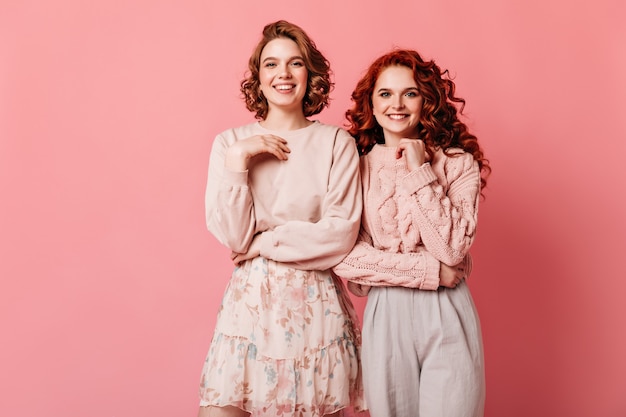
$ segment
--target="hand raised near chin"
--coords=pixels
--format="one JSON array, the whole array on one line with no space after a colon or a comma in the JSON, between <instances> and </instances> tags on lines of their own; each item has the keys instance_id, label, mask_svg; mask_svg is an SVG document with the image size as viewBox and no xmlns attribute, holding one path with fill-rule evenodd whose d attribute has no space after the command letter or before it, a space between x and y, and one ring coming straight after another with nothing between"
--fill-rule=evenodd
<instances>
[{"instance_id":1,"label":"hand raised near chin","mask_svg":"<svg viewBox=\"0 0 626 417\"><path fill-rule=\"evenodd\" d=\"M396 155L397 160L404 155L407 164L407 168L410 172L416 170L429 159L426 151L424 142L419 139L410 139L404 138L399 141L397 148Z\"/></svg>"},{"instance_id":2,"label":"hand raised near chin","mask_svg":"<svg viewBox=\"0 0 626 417\"><path fill-rule=\"evenodd\" d=\"M237 141L228 148L226 152L225 163L226 168L236 171L244 171L247 169L249 160L255 156L266 153L270 154L281 160L287 160L290 150L285 139L271 134L264 134L262 135L257 135Z\"/></svg>"}]
</instances>

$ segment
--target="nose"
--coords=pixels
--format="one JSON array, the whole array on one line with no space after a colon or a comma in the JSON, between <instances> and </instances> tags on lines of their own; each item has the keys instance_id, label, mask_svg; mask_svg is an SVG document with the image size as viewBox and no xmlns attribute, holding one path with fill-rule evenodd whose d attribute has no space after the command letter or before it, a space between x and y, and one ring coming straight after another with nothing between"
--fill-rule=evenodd
<instances>
[{"instance_id":1,"label":"nose","mask_svg":"<svg viewBox=\"0 0 626 417\"><path fill-rule=\"evenodd\" d=\"M400 109L404 107L404 104L401 95L396 95L393 97L392 106L392 107L396 109Z\"/></svg>"},{"instance_id":2,"label":"nose","mask_svg":"<svg viewBox=\"0 0 626 417\"><path fill-rule=\"evenodd\" d=\"M291 73L288 65L282 65L280 69L279 77L284 78L289 78L291 77Z\"/></svg>"}]
</instances>

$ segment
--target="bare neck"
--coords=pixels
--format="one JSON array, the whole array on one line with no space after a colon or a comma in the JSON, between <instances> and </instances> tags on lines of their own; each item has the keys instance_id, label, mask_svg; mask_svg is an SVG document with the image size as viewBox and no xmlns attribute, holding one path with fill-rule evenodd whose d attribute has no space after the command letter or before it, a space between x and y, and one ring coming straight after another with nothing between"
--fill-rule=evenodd
<instances>
[{"instance_id":1,"label":"bare neck","mask_svg":"<svg viewBox=\"0 0 626 417\"><path fill-rule=\"evenodd\" d=\"M284 112L277 110L269 111L267 117L259 123L263 126L263 127L270 130L285 131L301 129L308 126L314 122L307 119L302 112Z\"/></svg>"}]
</instances>

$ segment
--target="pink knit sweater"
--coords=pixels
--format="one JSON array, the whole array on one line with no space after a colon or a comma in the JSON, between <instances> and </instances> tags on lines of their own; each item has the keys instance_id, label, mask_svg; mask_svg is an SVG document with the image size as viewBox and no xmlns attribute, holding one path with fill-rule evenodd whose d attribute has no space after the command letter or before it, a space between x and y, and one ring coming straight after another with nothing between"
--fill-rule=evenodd
<instances>
[{"instance_id":1,"label":"pink knit sweater","mask_svg":"<svg viewBox=\"0 0 626 417\"><path fill-rule=\"evenodd\" d=\"M441 151L436 152L432 161L424 164L416 171L408 172L404 157L395 159L396 148L376 145L369 153L361 158L361 171L364 203L361 230L356 245L343 261L332 269L338 276L364 285L379 286L391 285L425 289L436 289L439 285L439 262L454 266L462 261L474 239L476 229L480 188L480 171L471 154L455 148L449 151L456 156L447 156Z\"/></svg>"}]
</instances>

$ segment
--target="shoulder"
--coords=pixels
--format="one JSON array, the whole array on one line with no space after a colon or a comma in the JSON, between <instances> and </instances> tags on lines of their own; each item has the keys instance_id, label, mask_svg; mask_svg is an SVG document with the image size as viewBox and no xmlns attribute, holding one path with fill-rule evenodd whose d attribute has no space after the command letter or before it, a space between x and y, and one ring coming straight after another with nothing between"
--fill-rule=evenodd
<instances>
[{"instance_id":1,"label":"shoulder","mask_svg":"<svg viewBox=\"0 0 626 417\"><path fill-rule=\"evenodd\" d=\"M253 122L247 124L232 128L230 128L218 134L218 137L237 139L253 136L255 134L257 134L260 128L258 122Z\"/></svg>"},{"instance_id":2,"label":"shoulder","mask_svg":"<svg viewBox=\"0 0 626 417\"><path fill-rule=\"evenodd\" d=\"M338 126L327 124L317 121L316 122L314 128L315 132L315 136L323 140L327 140L329 143L333 143L334 147L343 149L347 148L352 149L356 152L356 141L346 130Z\"/></svg>"},{"instance_id":3,"label":"shoulder","mask_svg":"<svg viewBox=\"0 0 626 417\"><path fill-rule=\"evenodd\" d=\"M471 154L459 148L448 148L445 152L441 149L437 150L431 163L436 170L437 165L445 174L447 178L451 178L458 177L467 171L478 170L478 163L476 162Z\"/></svg>"},{"instance_id":4,"label":"shoulder","mask_svg":"<svg viewBox=\"0 0 626 417\"><path fill-rule=\"evenodd\" d=\"M470 153L466 152L462 149L458 148L449 148L446 150L438 149L435 153L433 160L433 163L442 163L448 166L471 167L475 162L473 157Z\"/></svg>"},{"instance_id":5,"label":"shoulder","mask_svg":"<svg viewBox=\"0 0 626 417\"><path fill-rule=\"evenodd\" d=\"M324 123L319 121L315 121L312 127L316 134L322 135L334 138L339 138L342 140L351 139L353 142L354 140L351 135L344 129L338 126Z\"/></svg>"},{"instance_id":6,"label":"shoulder","mask_svg":"<svg viewBox=\"0 0 626 417\"><path fill-rule=\"evenodd\" d=\"M244 125L227 129L217 134L215 138L213 143L213 147L227 147L231 145L238 140L252 136L258 134L259 126L258 122L255 122Z\"/></svg>"}]
</instances>

